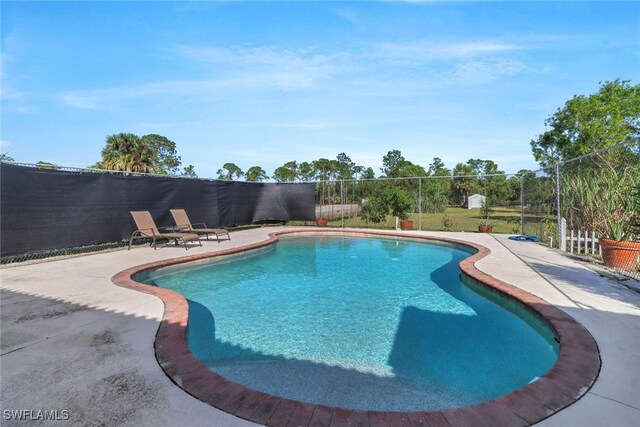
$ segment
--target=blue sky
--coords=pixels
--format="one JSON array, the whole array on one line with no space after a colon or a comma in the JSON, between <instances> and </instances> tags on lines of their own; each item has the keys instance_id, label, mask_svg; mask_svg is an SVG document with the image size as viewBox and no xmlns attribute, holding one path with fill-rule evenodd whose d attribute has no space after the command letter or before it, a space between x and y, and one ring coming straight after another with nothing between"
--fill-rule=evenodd
<instances>
[{"instance_id":1,"label":"blue sky","mask_svg":"<svg viewBox=\"0 0 640 427\"><path fill-rule=\"evenodd\" d=\"M46 161L65 166L88 166L98 161L107 135L122 132L162 134L175 142L184 164L193 164L200 177L213 177L225 162L234 162L244 170L258 164L269 173L289 160L310 161L344 152L360 165L373 167L378 175L384 153L398 148L407 160L427 167L434 157L440 157L449 168L470 158L492 159L506 172L537 168L528 143L545 129L543 121L573 95L597 92L600 82L619 78L640 83L640 2L279 2L1 2L2 72L1 151L22 162Z\"/></svg>"}]
</instances>

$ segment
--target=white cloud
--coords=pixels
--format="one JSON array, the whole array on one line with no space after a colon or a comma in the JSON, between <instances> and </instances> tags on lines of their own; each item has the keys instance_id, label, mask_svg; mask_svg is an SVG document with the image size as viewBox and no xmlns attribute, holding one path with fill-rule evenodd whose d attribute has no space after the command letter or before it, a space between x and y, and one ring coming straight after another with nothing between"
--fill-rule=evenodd
<instances>
[{"instance_id":1,"label":"white cloud","mask_svg":"<svg viewBox=\"0 0 640 427\"><path fill-rule=\"evenodd\" d=\"M351 7L340 5L339 7L335 7L331 9L334 14L344 20L351 24L355 25L359 23L356 12Z\"/></svg>"},{"instance_id":2,"label":"white cloud","mask_svg":"<svg viewBox=\"0 0 640 427\"><path fill-rule=\"evenodd\" d=\"M411 95L416 88L428 85L453 83L482 84L522 71L524 67L520 62L507 60L482 61L479 57L522 49L518 45L496 41L441 43L420 41L409 43L386 43L375 45L373 49L355 53L345 52L321 53L313 47L294 50L277 48L270 46L223 48L180 45L173 46L183 57L207 66L209 76L203 79L165 81L136 85L81 91L71 91L60 94L61 101L68 106L81 109L95 109L107 101L158 96L200 96L204 94L216 96L235 95L241 90L266 91L310 91L319 89L336 90L341 86L358 92L350 92L354 96L361 94L372 94L376 96L402 96L404 86ZM385 61L399 65L431 61L469 60L454 66L456 70L448 74L413 73L407 69L400 76L393 73L387 75L381 74L378 65L371 63L372 59Z\"/></svg>"},{"instance_id":3,"label":"white cloud","mask_svg":"<svg viewBox=\"0 0 640 427\"><path fill-rule=\"evenodd\" d=\"M242 127L257 127L278 128L289 129L312 130L317 130L326 129L332 127L336 127L332 124L314 121L303 121L299 122L253 122L241 123L235 124L235 126Z\"/></svg>"},{"instance_id":4,"label":"white cloud","mask_svg":"<svg viewBox=\"0 0 640 427\"><path fill-rule=\"evenodd\" d=\"M215 66L210 71L211 77L205 79L164 81L138 85L134 85L84 91L63 92L60 97L63 103L74 108L87 109L97 108L104 101L175 94L180 96L199 95L205 93L220 93L226 89L237 90L243 89L291 91L309 90L343 72L346 68L340 65L342 55L321 55L310 52L294 52L266 47L239 49L199 48L180 46L179 50L184 56L193 60Z\"/></svg>"},{"instance_id":5,"label":"white cloud","mask_svg":"<svg viewBox=\"0 0 640 427\"><path fill-rule=\"evenodd\" d=\"M329 121L309 120L297 121L299 122L273 121L245 122L230 124L230 125L238 127L254 127L277 128L287 129L310 130L323 130L341 128L345 128L364 127L379 124L381 121Z\"/></svg>"},{"instance_id":6,"label":"white cloud","mask_svg":"<svg viewBox=\"0 0 640 427\"><path fill-rule=\"evenodd\" d=\"M227 48L207 47L177 46L178 51L186 57L198 62L215 65L213 69L216 74L232 73L243 76L270 76L273 85L283 88L299 88L310 87L315 83L324 79L329 78L346 71L345 62L349 60L349 55L344 53L336 53L328 55L317 53L312 49L299 50L295 51L266 46L241 48Z\"/></svg>"},{"instance_id":7,"label":"white cloud","mask_svg":"<svg viewBox=\"0 0 640 427\"><path fill-rule=\"evenodd\" d=\"M1 99L4 100L15 100L23 98L26 96L26 93L15 89L11 83L7 81L3 78L2 84Z\"/></svg>"},{"instance_id":8,"label":"white cloud","mask_svg":"<svg viewBox=\"0 0 640 427\"><path fill-rule=\"evenodd\" d=\"M14 29L2 38L2 52L0 52L0 66L2 70L0 74L2 90L0 95L2 100L10 100L22 98L26 95L23 91L18 90L15 86L17 73L12 73L16 59L23 57L26 46L24 42L25 38L21 31Z\"/></svg>"},{"instance_id":9,"label":"white cloud","mask_svg":"<svg viewBox=\"0 0 640 427\"><path fill-rule=\"evenodd\" d=\"M508 60L496 60L494 61L471 61L457 64L454 72L445 78L444 80L454 84L474 85L490 83L502 77L515 75L527 69L524 64L518 61Z\"/></svg>"},{"instance_id":10,"label":"white cloud","mask_svg":"<svg viewBox=\"0 0 640 427\"><path fill-rule=\"evenodd\" d=\"M488 40L490 41L464 42L441 42L423 41L403 43L383 43L374 45L373 56L388 60L415 62L434 61L442 61L469 58L490 54L502 53L515 51L523 49L523 47L515 44Z\"/></svg>"},{"instance_id":11,"label":"white cloud","mask_svg":"<svg viewBox=\"0 0 640 427\"><path fill-rule=\"evenodd\" d=\"M92 109L97 107L100 96L94 90L94 93L88 92L83 93L81 92L74 92L62 94L61 98L64 103L69 106L81 109Z\"/></svg>"},{"instance_id":12,"label":"white cloud","mask_svg":"<svg viewBox=\"0 0 640 427\"><path fill-rule=\"evenodd\" d=\"M98 108L103 102L117 100L170 95L177 95L181 96L198 95L227 88L254 87L269 81L273 83L286 80L283 75L257 76L253 78L242 77L225 79L169 81L91 90L67 92L61 94L60 98L63 103L69 106L82 109L89 109Z\"/></svg>"}]
</instances>

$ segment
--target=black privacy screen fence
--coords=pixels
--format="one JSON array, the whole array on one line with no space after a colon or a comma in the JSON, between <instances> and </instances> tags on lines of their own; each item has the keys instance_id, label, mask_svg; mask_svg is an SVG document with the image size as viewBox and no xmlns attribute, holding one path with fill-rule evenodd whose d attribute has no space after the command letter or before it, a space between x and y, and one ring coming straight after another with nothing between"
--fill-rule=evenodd
<instances>
[{"instance_id":1,"label":"black privacy screen fence","mask_svg":"<svg viewBox=\"0 0 640 427\"><path fill-rule=\"evenodd\" d=\"M315 220L315 183L257 183L179 178L112 173L76 172L42 169L2 163L0 170L1 194L0 214L1 256L54 249L67 248L127 240L136 228L129 211L150 211L158 227L174 226L169 209L185 209L192 223L206 223L208 227L232 226L274 221Z\"/></svg>"}]
</instances>

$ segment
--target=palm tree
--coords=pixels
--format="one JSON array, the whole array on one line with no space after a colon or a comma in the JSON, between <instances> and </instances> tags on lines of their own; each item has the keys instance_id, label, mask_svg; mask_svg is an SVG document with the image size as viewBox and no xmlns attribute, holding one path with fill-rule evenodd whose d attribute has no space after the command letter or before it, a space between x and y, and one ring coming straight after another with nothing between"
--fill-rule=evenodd
<instances>
[{"instance_id":1,"label":"palm tree","mask_svg":"<svg viewBox=\"0 0 640 427\"><path fill-rule=\"evenodd\" d=\"M141 140L137 135L129 133L119 133L121 134L107 136L106 145L102 152L103 159L100 166L105 169L122 171L146 173L151 172L155 172L154 167L154 154L148 145Z\"/></svg>"}]
</instances>

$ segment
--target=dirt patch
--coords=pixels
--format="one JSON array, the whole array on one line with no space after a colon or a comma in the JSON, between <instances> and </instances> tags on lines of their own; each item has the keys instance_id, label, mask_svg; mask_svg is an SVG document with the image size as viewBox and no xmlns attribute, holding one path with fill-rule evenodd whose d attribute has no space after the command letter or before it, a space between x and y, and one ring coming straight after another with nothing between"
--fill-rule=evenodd
<instances>
[{"instance_id":1,"label":"dirt patch","mask_svg":"<svg viewBox=\"0 0 640 427\"><path fill-rule=\"evenodd\" d=\"M61 303L50 306L42 307L42 311L33 311L16 318L15 323L19 323L36 320L46 320L60 317L74 313L88 310L87 307L71 303Z\"/></svg>"},{"instance_id":2,"label":"dirt patch","mask_svg":"<svg viewBox=\"0 0 640 427\"><path fill-rule=\"evenodd\" d=\"M74 414L78 420L98 420L95 425L106 426L135 425L142 421L140 412L142 408L152 406L158 398L158 385L132 370L108 376L97 382L92 384L84 397L85 402L79 405L82 409Z\"/></svg>"},{"instance_id":3,"label":"dirt patch","mask_svg":"<svg viewBox=\"0 0 640 427\"><path fill-rule=\"evenodd\" d=\"M113 331L108 330L100 334L93 335L90 345L92 347L98 347L108 345L117 345L120 341L120 335Z\"/></svg>"}]
</instances>

